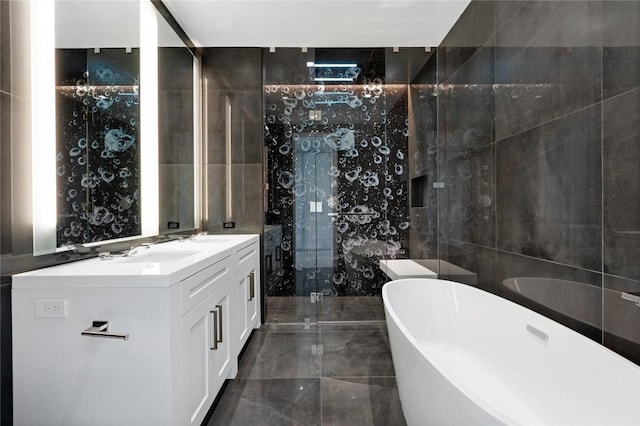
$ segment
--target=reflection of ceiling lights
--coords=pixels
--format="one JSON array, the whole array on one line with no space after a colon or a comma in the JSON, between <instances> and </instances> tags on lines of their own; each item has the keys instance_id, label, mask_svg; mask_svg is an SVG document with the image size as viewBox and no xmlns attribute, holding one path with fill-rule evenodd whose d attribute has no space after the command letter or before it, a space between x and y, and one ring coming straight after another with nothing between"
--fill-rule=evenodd
<instances>
[{"instance_id":1,"label":"reflection of ceiling lights","mask_svg":"<svg viewBox=\"0 0 640 426\"><path fill-rule=\"evenodd\" d=\"M361 71L356 63L323 63L307 62L307 67L314 70L311 72L316 75L312 79L317 82L353 82Z\"/></svg>"}]
</instances>

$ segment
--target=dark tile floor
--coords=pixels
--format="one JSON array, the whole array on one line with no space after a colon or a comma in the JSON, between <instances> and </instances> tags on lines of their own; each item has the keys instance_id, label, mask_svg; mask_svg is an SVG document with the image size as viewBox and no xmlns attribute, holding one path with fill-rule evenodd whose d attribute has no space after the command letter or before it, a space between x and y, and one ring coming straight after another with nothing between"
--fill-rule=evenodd
<instances>
[{"instance_id":1,"label":"dark tile floor","mask_svg":"<svg viewBox=\"0 0 640 426\"><path fill-rule=\"evenodd\" d=\"M229 382L207 425L346 425L353 426L370 424L396 426L406 425L398 396L381 301L377 298L332 298L321 304L310 304L308 298L269 298L267 323L255 332L240 360L237 378Z\"/></svg>"}]
</instances>

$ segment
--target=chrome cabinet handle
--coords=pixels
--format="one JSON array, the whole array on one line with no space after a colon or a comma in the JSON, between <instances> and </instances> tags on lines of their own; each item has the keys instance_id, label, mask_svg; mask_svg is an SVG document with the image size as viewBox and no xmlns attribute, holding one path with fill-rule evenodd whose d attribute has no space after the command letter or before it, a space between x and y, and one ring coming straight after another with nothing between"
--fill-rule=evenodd
<instances>
[{"instance_id":1,"label":"chrome cabinet handle","mask_svg":"<svg viewBox=\"0 0 640 426\"><path fill-rule=\"evenodd\" d=\"M216 305L216 306L218 313L219 318L218 323L219 329L218 336L219 338L218 343L222 343L223 341L223 306L221 305Z\"/></svg>"},{"instance_id":2,"label":"chrome cabinet handle","mask_svg":"<svg viewBox=\"0 0 640 426\"><path fill-rule=\"evenodd\" d=\"M210 314L213 320L212 328L213 330L212 345L210 346L210 350L218 350L218 343L223 343L223 315L222 311L223 307L222 305L216 305L216 309L210 310Z\"/></svg>"},{"instance_id":3,"label":"chrome cabinet handle","mask_svg":"<svg viewBox=\"0 0 640 426\"><path fill-rule=\"evenodd\" d=\"M210 310L210 314L213 319L213 323L212 328L213 329L212 346L210 346L210 350L217 350L218 348L218 320L217 311L215 310Z\"/></svg>"},{"instance_id":4,"label":"chrome cabinet handle","mask_svg":"<svg viewBox=\"0 0 640 426\"><path fill-rule=\"evenodd\" d=\"M108 331L109 321L92 321L92 327L90 327L81 332L81 336L96 337L109 338L125 340L129 339L129 333L113 333Z\"/></svg>"},{"instance_id":5,"label":"chrome cabinet handle","mask_svg":"<svg viewBox=\"0 0 640 426\"><path fill-rule=\"evenodd\" d=\"M252 301L254 299L255 295L255 274L256 273L252 272L248 275L249 283L249 297L248 301Z\"/></svg>"}]
</instances>

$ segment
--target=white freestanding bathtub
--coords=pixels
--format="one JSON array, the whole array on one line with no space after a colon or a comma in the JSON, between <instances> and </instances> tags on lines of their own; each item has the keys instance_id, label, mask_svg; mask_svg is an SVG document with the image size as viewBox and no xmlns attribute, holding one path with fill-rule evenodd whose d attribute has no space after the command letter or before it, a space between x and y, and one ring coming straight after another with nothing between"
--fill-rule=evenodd
<instances>
[{"instance_id":1,"label":"white freestanding bathtub","mask_svg":"<svg viewBox=\"0 0 640 426\"><path fill-rule=\"evenodd\" d=\"M470 286L438 279L407 279L388 282L382 292L397 383L404 414L409 425L595 425L599 426L640 425L640 367L615 353L560 324L507 300Z\"/></svg>"}]
</instances>

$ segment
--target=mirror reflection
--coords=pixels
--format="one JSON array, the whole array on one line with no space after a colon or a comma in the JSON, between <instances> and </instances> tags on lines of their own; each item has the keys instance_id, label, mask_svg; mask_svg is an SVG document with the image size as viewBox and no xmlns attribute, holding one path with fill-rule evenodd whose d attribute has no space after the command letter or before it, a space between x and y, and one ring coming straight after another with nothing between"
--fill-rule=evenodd
<instances>
[{"instance_id":1,"label":"mirror reflection","mask_svg":"<svg viewBox=\"0 0 640 426\"><path fill-rule=\"evenodd\" d=\"M56 49L57 171L57 245L93 242L132 236L140 234L139 205L139 153L138 149L139 133L139 59L138 49L115 48L111 49Z\"/></svg>"},{"instance_id":2,"label":"mirror reflection","mask_svg":"<svg viewBox=\"0 0 640 426\"><path fill-rule=\"evenodd\" d=\"M196 180L195 163L196 146L195 95L194 56L161 15L158 14L158 103L159 125L159 185L160 189L159 200L159 223L160 233L179 232L197 228L195 202Z\"/></svg>"},{"instance_id":3,"label":"mirror reflection","mask_svg":"<svg viewBox=\"0 0 640 426\"><path fill-rule=\"evenodd\" d=\"M106 2L56 1L56 158L57 214L56 247L70 244L87 243L134 236L141 233L139 197L140 142L139 62L138 9L137 2ZM118 19L118 30L108 23L115 12Z\"/></svg>"}]
</instances>

